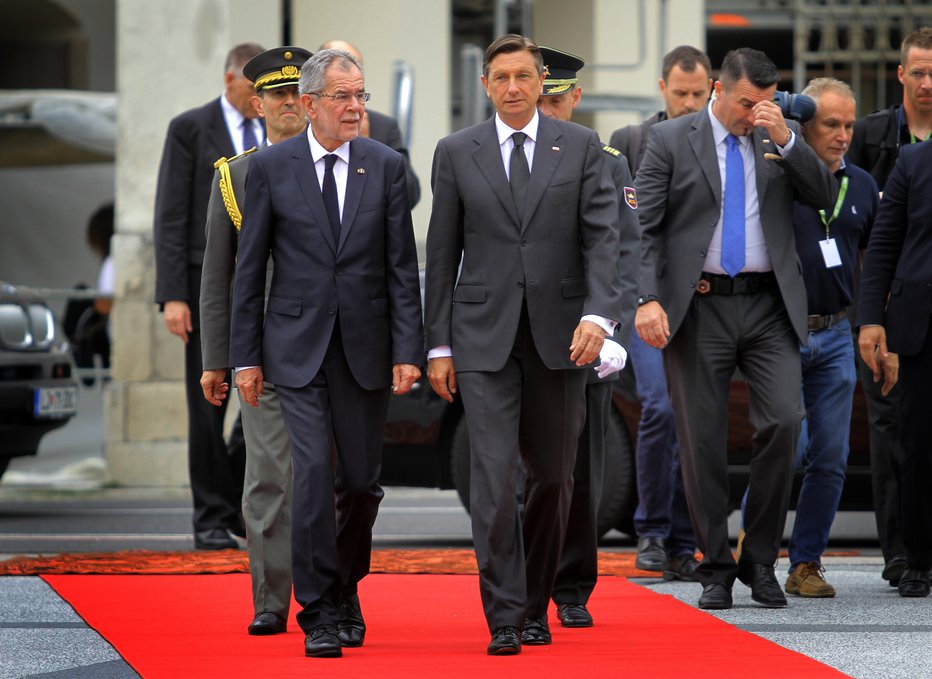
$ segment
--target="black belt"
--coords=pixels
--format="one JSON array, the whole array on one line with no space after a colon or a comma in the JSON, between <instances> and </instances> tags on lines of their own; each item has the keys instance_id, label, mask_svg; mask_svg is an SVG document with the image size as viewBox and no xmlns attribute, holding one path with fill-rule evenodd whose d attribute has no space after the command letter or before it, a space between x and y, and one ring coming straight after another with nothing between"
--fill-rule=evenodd
<instances>
[{"instance_id":1,"label":"black belt","mask_svg":"<svg viewBox=\"0 0 932 679\"><path fill-rule=\"evenodd\" d=\"M696 293L700 295L716 294L721 295L741 295L754 294L773 287L777 284L776 278L773 272L757 272L741 273L734 277L724 274L713 274L704 272L696 286Z\"/></svg>"},{"instance_id":2,"label":"black belt","mask_svg":"<svg viewBox=\"0 0 932 679\"><path fill-rule=\"evenodd\" d=\"M846 317L846 310L842 310L834 314L826 315L810 315L807 317L808 329L811 332L827 329L833 326Z\"/></svg>"}]
</instances>

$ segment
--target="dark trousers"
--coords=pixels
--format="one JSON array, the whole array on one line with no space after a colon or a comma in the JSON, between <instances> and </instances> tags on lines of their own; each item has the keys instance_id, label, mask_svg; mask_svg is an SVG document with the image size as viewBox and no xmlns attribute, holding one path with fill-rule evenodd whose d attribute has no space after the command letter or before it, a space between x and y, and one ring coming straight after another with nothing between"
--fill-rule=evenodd
<instances>
[{"instance_id":1,"label":"dark trousers","mask_svg":"<svg viewBox=\"0 0 932 679\"><path fill-rule=\"evenodd\" d=\"M874 383L872 372L861 359L856 345L855 352L858 368L858 375L865 397L868 415L873 504L880 545L885 562L897 557L905 556L900 508L902 468L904 455L901 443L901 387L897 384L887 396L882 396L882 382Z\"/></svg>"},{"instance_id":2,"label":"dark trousers","mask_svg":"<svg viewBox=\"0 0 932 679\"><path fill-rule=\"evenodd\" d=\"M546 615L569 515L577 443L585 415L585 370L550 370L544 365L534 345L526 315L523 311L512 350L504 367L498 372L457 372L469 435L471 454L470 481L470 510L483 606L490 631L506 625L522 626L524 618ZM523 523L518 508L519 459L523 456L528 475Z\"/></svg>"},{"instance_id":3,"label":"dark trousers","mask_svg":"<svg viewBox=\"0 0 932 679\"><path fill-rule=\"evenodd\" d=\"M904 454L902 482L901 511L903 530L903 539L909 568L925 571L932 569L932 476L932 380L932 321L922 348L915 356L900 356L899 383L901 387L902 445Z\"/></svg>"},{"instance_id":4,"label":"dark trousers","mask_svg":"<svg viewBox=\"0 0 932 679\"><path fill-rule=\"evenodd\" d=\"M585 387L586 417L578 443L573 478L574 482L565 539L554 584L552 597L555 603L586 604L595 586L597 578L598 513L601 496L606 451L605 444L611 405L613 382L588 383Z\"/></svg>"},{"instance_id":5,"label":"dark trousers","mask_svg":"<svg viewBox=\"0 0 932 679\"><path fill-rule=\"evenodd\" d=\"M676 417L684 484L694 529L703 558L697 570L703 586L715 582L733 583L740 567L755 563L774 565L786 521L796 450L803 414L800 402L801 372L798 342L777 289L746 295L712 295L694 297L684 321L663 353ZM755 430L750 468L743 549L740 565L735 563L728 540L728 389L736 367L741 371L748 385L750 421Z\"/></svg>"},{"instance_id":6,"label":"dark trousers","mask_svg":"<svg viewBox=\"0 0 932 679\"><path fill-rule=\"evenodd\" d=\"M308 385L298 388L276 385L292 447L293 477L292 517L292 565L295 598L302 608L297 615L297 621L306 634L317 625L338 623L338 605L343 597L356 592L358 582L369 573L373 527L383 492L379 484L383 432L390 389L366 390L359 386L351 374L337 327L332 337L321 368ZM340 477L339 501L335 499L335 463L339 463Z\"/></svg>"},{"instance_id":7,"label":"dark trousers","mask_svg":"<svg viewBox=\"0 0 932 679\"><path fill-rule=\"evenodd\" d=\"M202 372L201 346L199 328L189 333L189 340L185 347L185 385L188 415L189 471L194 510L193 525L196 532L215 528L230 529L242 534L242 523L240 517L245 460L245 446L240 432L238 444L235 434L231 438L231 445L229 449L223 438L223 425L227 401L218 407L206 402L199 382Z\"/></svg>"}]
</instances>

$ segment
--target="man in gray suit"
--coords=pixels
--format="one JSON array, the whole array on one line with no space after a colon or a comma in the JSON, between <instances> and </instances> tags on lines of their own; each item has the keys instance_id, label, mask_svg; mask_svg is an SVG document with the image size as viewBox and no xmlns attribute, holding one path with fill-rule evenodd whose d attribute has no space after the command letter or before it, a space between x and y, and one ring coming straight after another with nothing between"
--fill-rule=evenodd
<instances>
[{"instance_id":1,"label":"man in gray suit","mask_svg":"<svg viewBox=\"0 0 932 679\"><path fill-rule=\"evenodd\" d=\"M379 484L383 430L390 392L405 394L419 377L424 347L416 248L406 190L403 157L387 146L359 136L359 123L368 97L361 68L352 56L340 50L322 50L306 61L301 71L299 89L310 131L252 155L246 185L246 204L233 291L230 355L241 397L252 407L258 406L266 379L276 386L291 444L294 479L292 523L292 567L295 598L302 608L296 617L305 635L305 655L316 657L342 656L342 646L362 646L366 630L359 605L358 583L369 571L373 524L383 492ZM265 306L268 256L274 258L274 273ZM340 467L340 494L334 502L334 456Z\"/></svg>"},{"instance_id":2,"label":"man in gray suit","mask_svg":"<svg viewBox=\"0 0 932 679\"><path fill-rule=\"evenodd\" d=\"M458 388L462 397L470 439L470 508L484 610L492 637L489 655L519 654L522 644L546 644L552 642L546 616L570 509L576 446L585 414L585 367L595 360L622 311L618 266L617 197L609 175L603 171L603 149L595 132L577 125L540 116L536 107L545 76L539 47L523 36L509 35L495 40L485 51L482 81L497 112L494 118L441 139L435 151L432 176L433 200L427 243L426 314L429 375L434 391L450 402ZM527 467L528 479L523 525L517 507L516 479L520 452Z\"/></svg>"},{"instance_id":3,"label":"man in gray suit","mask_svg":"<svg viewBox=\"0 0 932 679\"><path fill-rule=\"evenodd\" d=\"M252 636L285 633L291 598L291 451L274 385L264 383L264 396L258 408L244 407L241 411L247 453L242 504L253 593L254 617L247 630ZM200 382L207 402L220 407L227 395L229 386L225 380L229 370L230 295L234 274L238 235L245 203L245 183L251 156L244 154L231 159L218 161L208 210L206 234L207 241L201 279L201 341L204 370ZM260 150L302 133L306 127L306 119L298 93L300 66L312 55L309 51L296 47L278 47L261 53L245 64L242 73L256 85L253 104L266 125L267 139L259 145Z\"/></svg>"},{"instance_id":4,"label":"man in gray suit","mask_svg":"<svg viewBox=\"0 0 932 679\"><path fill-rule=\"evenodd\" d=\"M690 513L703 559L697 570L703 590L698 607L712 609L730 608L735 577L751 587L752 599L766 607L786 607L786 600L773 572L784 527L801 422L799 345L807 342L807 306L803 278L795 249L793 222L793 199L819 209L832 209L838 182L773 103L779 72L766 54L745 47L726 54L712 104L705 110L654 125L637 177L642 233L641 297L635 325L640 337L651 346L662 348L675 411L685 487ZM727 414L729 383L736 368L746 377L750 395L750 419L756 430L750 473L743 553L736 565L728 543Z\"/></svg>"}]
</instances>

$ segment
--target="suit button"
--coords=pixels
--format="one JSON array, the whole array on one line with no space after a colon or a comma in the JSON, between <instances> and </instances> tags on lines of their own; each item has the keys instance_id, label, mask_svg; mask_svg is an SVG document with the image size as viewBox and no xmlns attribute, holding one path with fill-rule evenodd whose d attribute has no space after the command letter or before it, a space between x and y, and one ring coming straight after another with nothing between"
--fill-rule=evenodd
<instances>
[{"instance_id":1,"label":"suit button","mask_svg":"<svg viewBox=\"0 0 932 679\"><path fill-rule=\"evenodd\" d=\"M518 281L517 283L517 287L522 288L526 287L525 286L525 283L522 281Z\"/></svg>"},{"instance_id":2,"label":"suit button","mask_svg":"<svg viewBox=\"0 0 932 679\"><path fill-rule=\"evenodd\" d=\"M336 309L334 308L329 308L327 311L328 315L335 315L336 311Z\"/></svg>"},{"instance_id":3,"label":"suit button","mask_svg":"<svg viewBox=\"0 0 932 679\"><path fill-rule=\"evenodd\" d=\"M701 251L700 252L700 256L705 257L707 256L707 251L703 250Z\"/></svg>"},{"instance_id":4,"label":"suit button","mask_svg":"<svg viewBox=\"0 0 932 679\"><path fill-rule=\"evenodd\" d=\"M696 284L696 282L695 280L691 280L689 283L689 285L691 288L695 288Z\"/></svg>"},{"instance_id":5,"label":"suit button","mask_svg":"<svg viewBox=\"0 0 932 679\"><path fill-rule=\"evenodd\" d=\"M337 269L335 273L336 273L337 276L341 276L343 272L339 269Z\"/></svg>"},{"instance_id":6,"label":"suit button","mask_svg":"<svg viewBox=\"0 0 932 679\"><path fill-rule=\"evenodd\" d=\"M527 245L527 241L525 240L521 240L520 245L523 247Z\"/></svg>"}]
</instances>

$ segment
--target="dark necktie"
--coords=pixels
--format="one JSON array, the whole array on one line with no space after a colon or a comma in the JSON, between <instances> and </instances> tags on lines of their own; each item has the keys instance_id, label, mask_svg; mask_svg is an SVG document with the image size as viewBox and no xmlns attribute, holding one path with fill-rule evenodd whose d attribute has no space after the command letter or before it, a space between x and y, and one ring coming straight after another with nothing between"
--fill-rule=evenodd
<instances>
[{"instance_id":1,"label":"dark necktie","mask_svg":"<svg viewBox=\"0 0 932 679\"><path fill-rule=\"evenodd\" d=\"M729 134L726 138L727 142L726 161L726 174L723 204L723 216L721 262L722 268L732 277L736 276L744 267L746 259L745 244L745 193L744 168L739 141L736 136Z\"/></svg>"},{"instance_id":2,"label":"dark necktie","mask_svg":"<svg viewBox=\"0 0 932 679\"><path fill-rule=\"evenodd\" d=\"M341 225L341 218L340 214L336 183L333 171L334 166L339 157L334 154L329 154L324 156L325 166L325 170L322 188L322 193L332 232L335 246L339 244Z\"/></svg>"},{"instance_id":3,"label":"dark necktie","mask_svg":"<svg viewBox=\"0 0 932 679\"><path fill-rule=\"evenodd\" d=\"M527 136L524 132L515 132L512 136L514 143L514 148L510 157L509 178L511 190L519 219L523 221L525 203L530 174L529 168L523 146Z\"/></svg>"},{"instance_id":4,"label":"dark necktie","mask_svg":"<svg viewBox=\"0 0 932 679\"><path fill-rule=\"evenodd\" d=\"M258 146L258 142L254 131L251 119L243 119L243 134L242 138L243 144L243 152L247 151Z\"/></svg>"}]
</instances>

